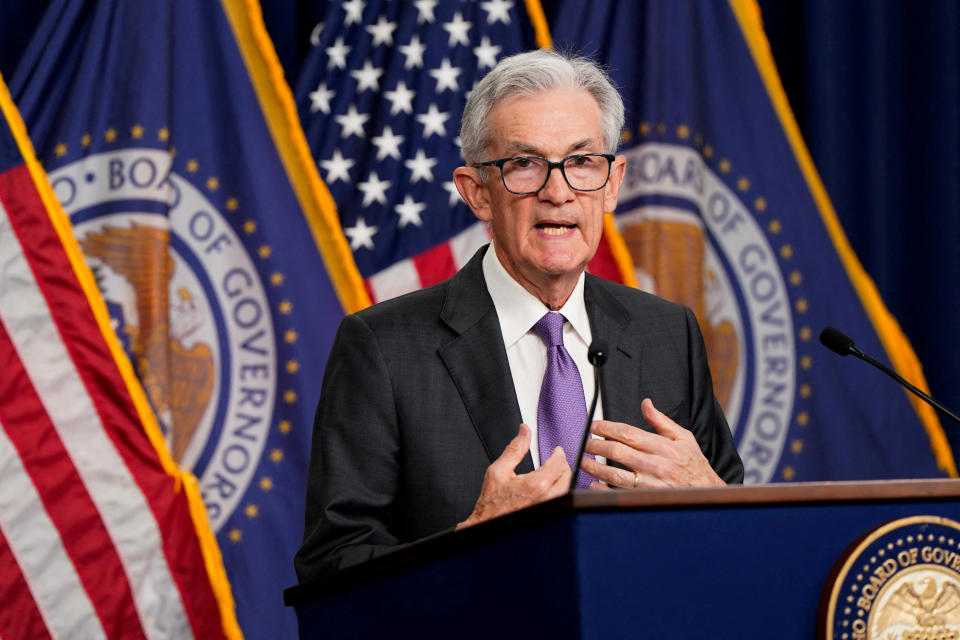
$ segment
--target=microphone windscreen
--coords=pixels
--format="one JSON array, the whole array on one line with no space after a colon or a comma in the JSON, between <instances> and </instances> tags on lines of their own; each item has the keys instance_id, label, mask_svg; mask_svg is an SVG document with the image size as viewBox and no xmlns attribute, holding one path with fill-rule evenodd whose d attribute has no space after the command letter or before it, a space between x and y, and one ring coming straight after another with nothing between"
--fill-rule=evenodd
<instances>
[{"instance_id":1,"label":"microphone windscreen","mask_svg":"<svg viewBox=\"0 0 960 640\"><path fill-rule=\"evenodd\" d=\"M840 355L845 356L849 354L854 345L854 341L848 336L839 330L833 327L825 327L820 335L820 342L829 349Z\"/></svg>"},{"instance_id":2,"label":"microphone windscreen","mask_svg":"<svg viewBox=\"0 0 960 640\"><path fill-rule=\"evenodd\" d=\"M588 349L588 361L594 366L602 366L606 360L607 354L607 345L604 339L594 339Z\"/></svg>"}]
</instances>

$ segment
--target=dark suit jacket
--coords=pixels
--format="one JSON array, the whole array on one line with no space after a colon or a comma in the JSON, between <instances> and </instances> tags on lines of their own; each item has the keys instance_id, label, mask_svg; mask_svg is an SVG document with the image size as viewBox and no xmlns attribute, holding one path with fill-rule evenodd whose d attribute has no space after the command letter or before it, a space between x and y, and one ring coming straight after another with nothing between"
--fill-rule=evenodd
<instances>
[{"instance_id":1,"label":"dark suit jacket","mask_svg":"<svg viewBox=\"0 0 960 640\"><path fill-rule=\"evenodd\" d=\"M470 514L478 497L486 467L500 455L522 422L497 315L482 274L482 248L458 274L441 284L378 304L344 319L330 353L315 421L307 491L305 537L294 563L301 581L369 558L456 525ZM692 430L710 464L726 482L742 482L743 469L724 416L714 396L702 337L692 311L642 292L587 275L584 296L593 336L606 339L610 355L600 371L604 418L650 429L641 415L640 402L646 396L679 424ZM517 472L533 470L529 452Z\"/></svg>"}]
</instances>

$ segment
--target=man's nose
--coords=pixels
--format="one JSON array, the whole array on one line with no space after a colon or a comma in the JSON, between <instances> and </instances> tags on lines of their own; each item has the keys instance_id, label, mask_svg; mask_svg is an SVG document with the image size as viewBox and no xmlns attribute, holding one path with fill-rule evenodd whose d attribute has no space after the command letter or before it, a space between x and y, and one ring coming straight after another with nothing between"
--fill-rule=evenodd
<instances>
[{"instance_id":1,"label":"man's nose","mask_svg":"<svg viewBox=\"0 0 960 640\"><path fill-rule=\"evenodd\" d=\"M555 166L550 172L546 183L543 188L539 191L538 196L541 200L545 200L556 204L560 204L572 200L574 196L574 192L565 179L560 168Z\"/></svg>"}]
</instances>

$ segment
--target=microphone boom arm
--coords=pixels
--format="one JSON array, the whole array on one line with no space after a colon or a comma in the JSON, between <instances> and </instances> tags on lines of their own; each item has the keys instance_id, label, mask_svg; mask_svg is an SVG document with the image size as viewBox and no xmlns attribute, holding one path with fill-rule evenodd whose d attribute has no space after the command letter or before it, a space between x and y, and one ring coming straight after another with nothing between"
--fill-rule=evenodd
<instances>
[{"instance_id":1,"label":"microphone boom arm","mask_svg":"<svg viewBox=\"0 0 960 640\"><path fill-rule=\"evenodd\" d=\"M599 379L599 366L593 366L594 384L594 393L588 413L587 420L581 439L578 454L574 468L569 490L572 491L576 488L576 484L585 450L586 444L590 436L590 428L598 400L598 394L600 382Z\"/></svg>"},{"instance_id":2,"label":"microphone boom arm","mask_svg":"<svg viewBox=\"0 0 960 640\"><path fill-rule=\"evenodd\" d=\"M906 380L896 372L880 362L855 347L851 345L849 348L849 353L875 366L896 380L910 391L942 412L956 422L960 424L960 416Z\"/></svg>"}]
</instances>

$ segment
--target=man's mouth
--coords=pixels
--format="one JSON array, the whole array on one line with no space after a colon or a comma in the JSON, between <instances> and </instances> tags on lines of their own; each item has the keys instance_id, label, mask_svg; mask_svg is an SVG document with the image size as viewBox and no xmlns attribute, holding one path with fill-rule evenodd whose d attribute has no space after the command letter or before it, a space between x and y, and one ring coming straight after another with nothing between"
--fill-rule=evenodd
<instances>
[{"instance_id":1,"label":"man's mouth","mask_svg":"<svg viewBox=\"0 0 960 640\"><path fill-rule=\"evenodd\" d=\"M566 224L547 222L534 225L537 229L547 235L554 235L558 236L566 233L571 230L576 228L577 224Z\"/></svg>"}]
</instances>

